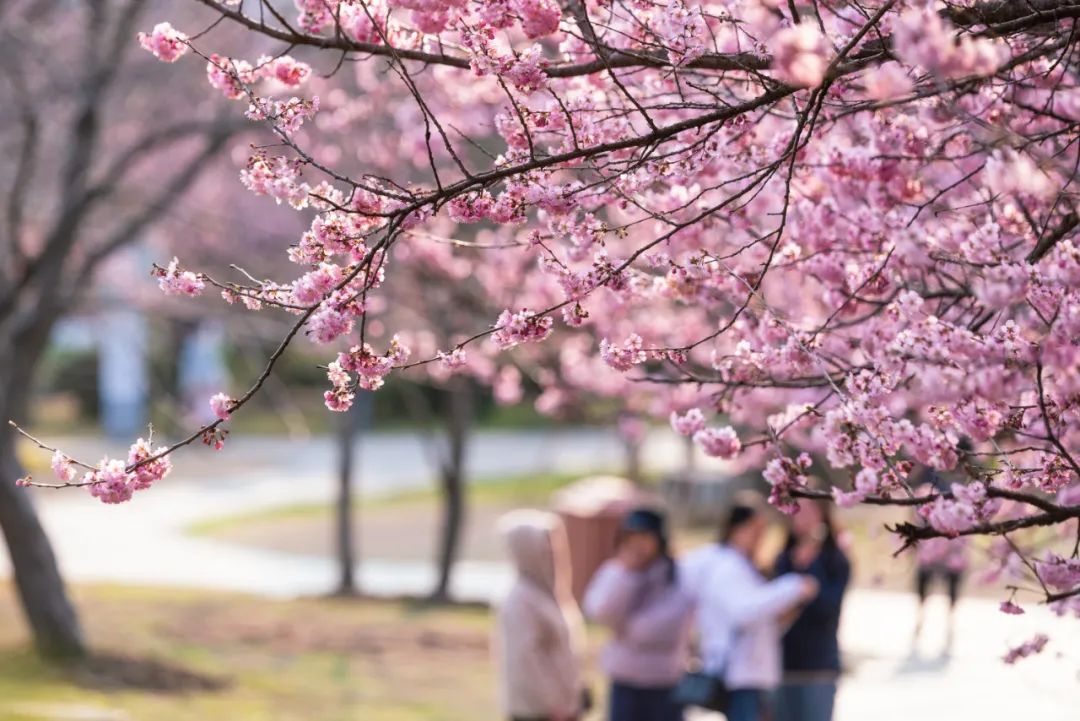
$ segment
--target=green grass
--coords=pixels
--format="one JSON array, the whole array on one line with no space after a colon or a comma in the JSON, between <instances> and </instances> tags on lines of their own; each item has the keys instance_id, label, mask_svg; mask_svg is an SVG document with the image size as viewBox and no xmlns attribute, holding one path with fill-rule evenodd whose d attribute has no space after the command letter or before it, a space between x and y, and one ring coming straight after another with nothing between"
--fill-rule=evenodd
<instances>
[{"instance_id":1,"label":"green grass","mask_svg":"<svg viewBox=\"0 0 1080 721\"><path fill-rule=\"evenodd\" d=\"M77 588L78 604L97 659L75 667L52 666L30 652L10 587L0 587L0 721L40 721L56 719L144 719L156 721L202 721L206 719L239 719L257 721L450 721L465 718L496 718L494 676L488 645L490 620L486 610L471 608L424 608L395 603L358 600L267 601L238 595L203 592L94 586Z\"/></svg>"},{"instance_id":2,"label":"green grass","mask_svg":"<svg viewBox=\"0 0 1080 721\"><path fill-rule=\"evenodd\" d=\"M564 473L533 474L472 482L469 489L470 503L515 506L546 505L555 491L590 473ZM243 525L320 517L330 514L333 510L331 505L319 503L298 503L204 520L189 526L186 531L195 535L214 535ZM355 508L368 512L394 507L429 504L437 500L438 492L434 487L402 492L380 497L355 501Z\"/></svg>"}]
</instances>

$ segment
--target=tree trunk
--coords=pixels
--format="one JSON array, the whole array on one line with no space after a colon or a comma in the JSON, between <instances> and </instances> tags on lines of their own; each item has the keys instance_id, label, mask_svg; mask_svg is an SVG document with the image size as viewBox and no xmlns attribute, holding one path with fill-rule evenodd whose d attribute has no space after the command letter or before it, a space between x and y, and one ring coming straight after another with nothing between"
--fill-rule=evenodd
<instances>
[{"instance_id":1,"label":"tree trunk","mask_svg":"<svg viewBox=\"0 0 1080 721\"><path fill-rule=\"evenodd\" d=\"M697 469L697 455L696 446L691 436L688 436L683 439L684 445L684 474L688 477L692 476Z\"/></svg>"},{"instance_id":2,"label":"tree trunk","mask_svg":"<svg viewBox=\"0 0 1080 721\"><path fill-rule=\"evenodd\" d=\"M641 483L643 478L642 467L642 457L643 443L637 440L629 439L624 442L626 457L626 474L627 478L637 484Z\"/></svg>"},{"instance_id":3,"label":"tree trunk","mask_svg":"<svg viewBox=\"0 0 1080 721\"><path fill-rule=\"evenodd\" d=\"M467 437L471 429L473 397L472 387L467 379L457 377L448 388L448 407L445 415L448 447L446 457L441 465L442 510L443 514L438 555L438 579L431 596L432 601L443 602L449 600L453 568L459 555L461 536L465 520L465 468L464 464Z\"/></svg>"},{"instance_id":4,"label":"tree trunk","mask_svg":"<svg viewBox=\"0 0 1080 721\"><path fill-rule=\"evenodd\" d=\"M354 595L356 591L354 572L352 501L352 483L354 452L354 443L357 427L354 407L340 416L338 483L338 494L336 508L336 539L339 576L337 595Z\"/></svg>"},{"instance_id":5,"label":"tree trunk","mask_svg":"<svg viewBox=\"0 0 1080 721\"><path fill-rule=\"evenodd\" d=\"M355 595L358 591L355 576L355 538L353 482L356 454L356 443L370 424L372 401L370 393L361 391L357 395L353 407L340 417L338 492L336 508L336 541L339 570L338 595Z\"/></svg>"},{"instance_id":6,"label":"tree trunk","mask_svg":"<svg viewBox=\"0 0 1080 721\"><path fill-rule=\"evenodd\" d=\"M32 630L36 647L42 655L51 658L79 657L86 653L80 627L73 607L69 601L50 543L33 507L29 490L15 486L14 480L26 474L17 460L11 429L5 423L0 433L0 523L7 546L22 607Z\"/></svg>"},{"instance_id":7,"label":"tree trunk","mask_svg":"<svg viewBox=\"0 0 1080 721\"><path fill-rule=\"evenodd\" d=\"M29 490L17 487L14 482L25 474L16 454L16 433L8 424L9 419L25 423L27 405L34 369L47 341L51 324L42 324L31 333L7 336L0 366L0 488L0 525L5 539L22 608L31 628L38 651L47 658L71 658L85 655L84 641L75 611L69 600L51 545L34 509Z\"/></svg>"}]
</instances>

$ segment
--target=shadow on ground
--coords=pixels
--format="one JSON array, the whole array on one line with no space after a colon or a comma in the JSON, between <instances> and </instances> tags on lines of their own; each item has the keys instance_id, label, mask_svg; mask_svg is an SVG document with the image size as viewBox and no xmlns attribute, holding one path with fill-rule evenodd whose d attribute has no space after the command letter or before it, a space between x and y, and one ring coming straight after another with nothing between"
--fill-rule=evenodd
<instances>
[{"instance_id":1,"label":"shadow on ground","mask_svg":"<svg viewBox=\"0 0 1080 721\"><path fill-rule=\"evenodd\" d=\"M62 672L73 683L84 688L107 692L128 690L149 692L161 694L178 694L224 690L231 685L230 678L198 672L172 662L154 658L108 653L96 653L87 658L66 663L62 667Z\"/></svg>"}]
</instances>

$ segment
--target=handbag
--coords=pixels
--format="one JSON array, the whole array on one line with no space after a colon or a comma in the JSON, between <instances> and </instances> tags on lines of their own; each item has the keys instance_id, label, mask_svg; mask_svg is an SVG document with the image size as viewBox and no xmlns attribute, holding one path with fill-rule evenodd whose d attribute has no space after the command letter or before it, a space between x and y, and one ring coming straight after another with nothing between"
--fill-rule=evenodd
<instances>
[{"instance_id":1,"label":"handbag","mask_svg":"<svg viewBox=\"0 0 1080 721\"><path fill-rule=\"evenodd\" d=\"M681 706L693 706L723 713L728 710L730 703L730 692L721 676L698 670L685 673L676 686L673 695L675 702Z\"/></svg>"},{"instance_id":2,"label":"handbag","mask_svg":"<svg viewBox=\"0 0 1080 721\"><path fill-rule=\"evenodd\" d=\"M585 715L594 709L595 705L594 696L591 688L587 686L581 689L581 697L580 706L582 714Z\"/></svg>"},{"instance_id":3,"label":"handbag","mask_svg":"<svg viewBox=\"0 0 1080 721\"><path fill-rule=\"evenodd\" d=\"M678 682L673 693L673 700L679 705L684 707L688 706L697 707L726 714L730 706L730 692L724 679L727 665L727 659L717 673L711 673L700 667L687 671Z\"/></svg>"}]
</instances>

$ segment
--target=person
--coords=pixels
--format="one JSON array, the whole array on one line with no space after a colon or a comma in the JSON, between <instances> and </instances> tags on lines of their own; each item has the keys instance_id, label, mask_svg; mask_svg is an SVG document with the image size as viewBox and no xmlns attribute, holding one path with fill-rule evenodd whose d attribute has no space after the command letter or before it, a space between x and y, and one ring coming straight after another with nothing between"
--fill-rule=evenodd
<instances>
[{"instance_id":1,"label":"person","mask_svg":"<svg viewBox=\"0 0 1080 721\"><path fill-rule=\"evenodd\" d=\"M583 641L583 621L571 596L565 531L557 515L538 511L514 511L499 522L517 576L510 591L498 610L497 623L497 645L501 675L501 695L505 714L514 721L575 721L583 711L584 687L581 680L579 651Z\"/></svg>"},{"instance_id":2,"label":"person","mask_svg":"<svg viewBox=\"0 0 1080 721\"><path fill-rule=\"evenodd\" d=\"M697 621L704 672L723 680L729 692L728 721L760 721L767 718L770 703L769 694L779 685L781 674L781 622L784 615L815 597L818 585L812 576L789 573L768 582L754 566L752 560L768 524L758 498L741 497L730 507L718 543L691 552L680 563L680 579L697 603Z\"/></svg>"},{"instance_id":3,"label":"person","mask_svg":"<svg viewBox=\"0 0 1080 721\"><path fill-rule=\"evenodd\" d=\"M968 565L968 539L961 538L930 538L919 543L917 551L915 586L918 602L913 638L913 653L916 652L923 627L925 604L932 583L936 580L942 581L947 589L949 605L944 653L948 653L953 644L955 609L958 601L964 574ZM945 474L930 468L923 468L916 491L921 494L948 492L951 488L951 481L958 480L958 474ZM962 454L971 451L971 443L963 438L957 447ZM925 524L925 520L916 515L916 523Z\"/></svg>"},{"instance_id":4,"label":"person","mask_svg":"<svg viewBox=\"0 0 1080 721\"><path fill-rule=\"evenodd\" d=\"M850 579L850 563L838 541L831 515L831 508L826 501L801 501L800 510L789 520L789 532L786 544L775 564L775 574L780 575L794 572L808 574L818 581L819 593L802 610L782 638L783 679L775 698L775 721L831 721L841 665L838 632L843 598Z\"/></svg>"},{"instance_id":5,"label":"person","mask_svg":"<svg viewBox=\"0 0 1080 721\"><path fill-rule=\"evenodd\" d=\"M968 546L966 538L931 538L920 542L917 553L916 588L918 603L913 643L916 647L920 639L924 618L924 609L931 585L936 579L942 581L946 587L949 603L945 647L946 652L951 648L954 635L955 608L958 602L963 578L968 562Z\"/></svg>"},{"instance_id":6,"label":"person","mask_svg":"<svg viewBox=\"0 0 1080 721\"><path fill-rule=\"evenodd\" d=\"M677 584L677 568L670 554L663 514L644 508L628 513L622 525L616 555L600 567L589 584L583 602L583 609L587 617L612 629L615 634L602 653L601 665L611 680L609 715L611 721L680 721L684 716L674 697L674 689L686 667L693 607L692 598Z\"/></svg>"}]
</instances>

